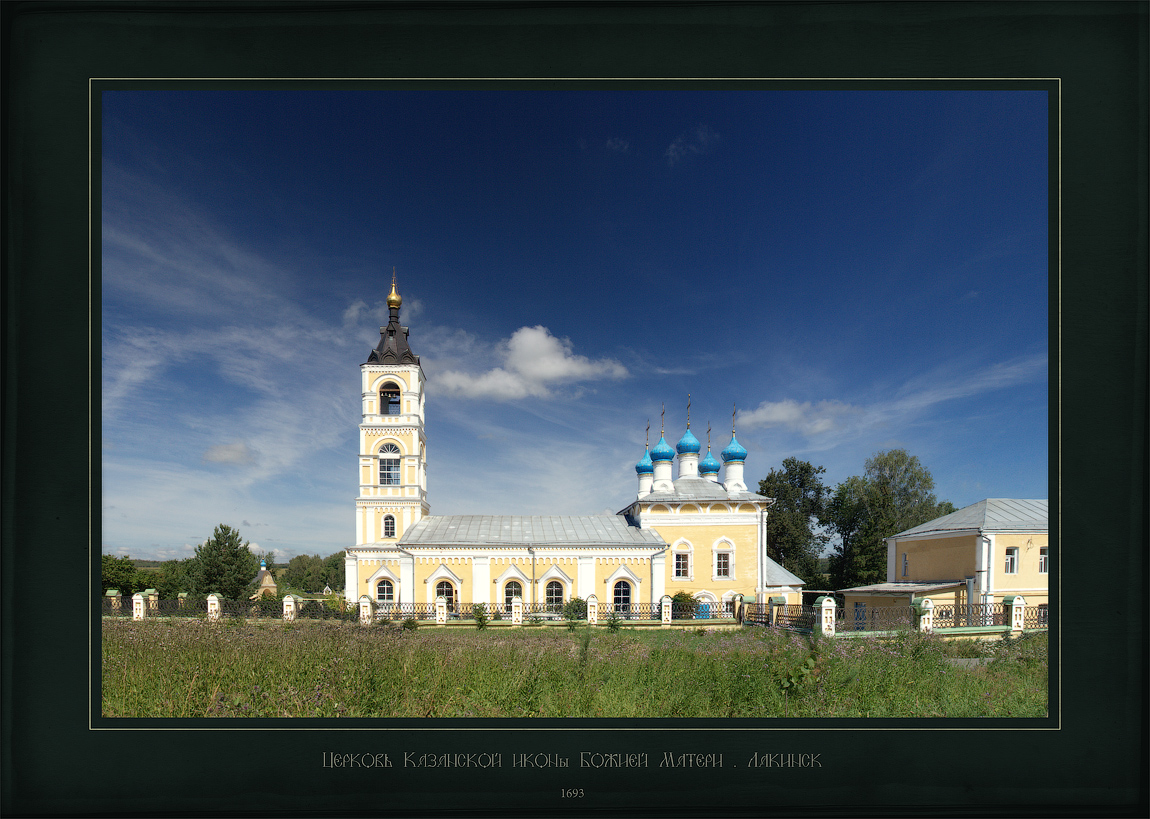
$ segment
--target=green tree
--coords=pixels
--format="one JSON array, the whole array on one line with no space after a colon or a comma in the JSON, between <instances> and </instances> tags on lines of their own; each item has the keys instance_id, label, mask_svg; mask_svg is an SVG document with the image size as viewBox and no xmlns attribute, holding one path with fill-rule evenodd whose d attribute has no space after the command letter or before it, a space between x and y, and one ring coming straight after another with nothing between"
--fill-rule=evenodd
<instances>
[{"instance_id":1,"label":"green tree","mask_svg":"<svg viewBox=\"0 0 1150 819\"><path fill-rule=\"evenodd\" d=\"M277 581L282 580L288 587L308 593L314 593L322 591L324 584L322 577L324 562L318 555L297 555L290 560L283 572L282 576L277 578Z\"/></svg>"},{"instance_id":2,"label":"green tree","mask_svg":"<svg viewBox=\"0 0 1150 819\"><path fill-rule=\"evenodd\" d=\"M321 580L324 585L330 587L334 592L343 589L345 582L345 568L344 563L346 552L342 550L324 559L321 574Z\"/></svg>"},{"instance_id":3,"label":"green tree","mask_svg":"<svg viewBox=\"0 0 1150 819\"><path fill-rule=\"evenodd\" d=\"M194 557L181 560L171 560L162 562L155 576L155 587L162 599L175 599L179 594L184 592L191 593L196 591L194 578L191 573Z\"/></svg>"},{"instance_id":4,"label":"green tree","mask_svg":"<svg viewBox=\"0 0 1150 819\"><path fill-rule=\"evenodd\" d=\"M885 538L954 511L954 506L946 501L939 503L933 491L934 482L929 470L914 456L901 448L879 452L866 461L864 475L851 477L837 486L827 505L824 520L840 540L829 563L830 580L835 589L886 581L886 551Z\"/></svg>"},{"instance_id":5,"label":"green tree","mask_svg":"<svg viewBox=\"0 0 1150 819\"><path fill-rule=\"evenodd\" d=\"M767 514L767 550L770 558L809 583L814 582L819 575L819 557L829 541L829 536L817 528L825 515L830 491L821 478L826 468L791 457L784 459L781 470L772 469L759 483L759 494L777 499Z\"/></svg>"},{"instance_id":6,"label":"green tree","mask_svg":"<svg viewBox=\"0 0 1150 819\"><path fill-rule=\"evenodd\" d=\"M129 556L116 557L106 554L101 554L101 576L102 592L112 589L116 589L126 598L137 592L147 588L147 580L137 568Z\"/></svg>"},{"instance_id":7,"label":"green tree","mask_svg":"<svg viewBox=\"0 0 1150 819\"><path fill-rule=\"evenodd\" d=\"M254 580L259 568L259 561L249 548L249 543L242 540L238 531L224 524L216 526L211 538L197 547L191 573L197 590L206 593L217 592L227 599L244 599L254 592Z\"/></svg>"}]
</instances>

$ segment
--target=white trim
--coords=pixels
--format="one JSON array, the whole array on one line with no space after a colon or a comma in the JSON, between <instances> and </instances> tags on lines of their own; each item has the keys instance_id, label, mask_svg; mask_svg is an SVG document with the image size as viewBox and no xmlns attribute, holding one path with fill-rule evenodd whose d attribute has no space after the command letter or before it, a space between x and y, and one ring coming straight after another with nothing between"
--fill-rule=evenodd
<instances>
[{"instance_id":1,"label":"white trim","mask_svg":"<svg viewBox=\"0 0 1150 819\"><path fill-rule=\"evenodd\" d=\"M711 547L711 570L712 582L734 581L737 577L736 566L736 546L728 537L722 536L715 540ZM720 553L728 554L728 575L718 575L717 558Z\"/></svg>"},{"instance_id":2,"label":"white trim","mask_svg":"<svg viewBox=\"0 0 1150 819\"><path fill-rule=\"evenodd\" d=\"M520 569L516 565L512 564L501 574L495 580L495 585L501 589L508 579L516 579L528 586L530 585L530 578Z\"/></svg>"},{"instance_id":3,"label":"white trim","mask_svg":"<svg viewBox=\"0 0 1150 819\"><path fill-rule=\"evenodd\" d=\"M672 570L670 578L672 582L693 582L695 571L695 559L693 545L690 541L684 538L679 538L670 547L668 551L672 554L671 563ZM685 554L687 557L687 576L679 576L675 557L680 554Z\"/></svg>"},{"instance_id":4,"label":"white trim","mask_svg":"<svg viewBox=\"0 0 1150 819\"><path fill-rule=\"evenodd\" d=\"M564 585L565 590L569 589L573 586L574 580L563 571L556 563L552 563L549 569L537 577L537 585L544 587L551 580L558 580Z\"/></svg>"}]
</instances>

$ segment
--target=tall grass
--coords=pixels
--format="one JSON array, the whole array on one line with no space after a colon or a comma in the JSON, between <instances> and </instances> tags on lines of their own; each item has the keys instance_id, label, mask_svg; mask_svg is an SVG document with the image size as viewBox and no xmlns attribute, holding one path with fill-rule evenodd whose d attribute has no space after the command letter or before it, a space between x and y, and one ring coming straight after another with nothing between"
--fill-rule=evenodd
<instances>
[{"instance_id":1,"label":"tall grass","mask_svg":"<svg viewBox=\"0 0 1150 819\"><path fill-rule=\"evenodd\" d=\"M762 629L719 631L563 629L484 630L423 627L417 630L336 622L279 623L158 620L141 622L106 620L103 625L102 668L103 715L111 717L706 717L1041 717L1047 710L1046 635L994 643L960 644L911 633L890 638L815 639ZM957 655L983 656L985 663L967 667L950 662Z\"/></svg>"}]
</instances>

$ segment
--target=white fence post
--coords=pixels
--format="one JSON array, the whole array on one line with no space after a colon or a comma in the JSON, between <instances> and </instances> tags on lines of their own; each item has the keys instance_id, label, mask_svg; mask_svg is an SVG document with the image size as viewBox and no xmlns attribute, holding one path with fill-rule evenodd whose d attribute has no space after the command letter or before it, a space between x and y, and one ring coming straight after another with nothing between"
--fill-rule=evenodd
<instances>
[{"instance_id":1,"label":"white fence post","mask_svg":"<svg viewBox=\"0 0 1150 819\"><path fill-rule=\"evenodd\" d=\"M1017 595L1012 598L1003 599L1004 605L1009 605L1011 609L1011 613L1010 626L1012 635L1024 632L1025 602L1024 596Z\"/></svg>"},{"instance_id":2,"label":"white fence post","mask_svg":"<svg viewBox=\"0 0 1150 819\"><path fill-rule=\"evenodd\" d=\"M835 613L836 605L833 597L825 596L821 596L816 601L816 605L820 606L820 621L819 625L821 632L824 636L835 636Z\"/></svg>"},{"instance_id":3,"label":"white fence post","mask_svg":"<svg viewBox=\"0 0 1150 819\"><path fill-rule=\"evenodd\" d=\"M294 622L297 614L297 607L295 595L288 594L283 599L283 620L286 622Z\"/></svg>"},{"instance_id":4,"label":"white fence post","mask_svg":"<svg viewBox=\"0 0 1150 819\"><path fill-rule=\"evenodd\" d=\"M933 614L934 604L932 600L928 598L914 600L914 604L916 609L918 630L919 632L929 634L933 632Z\"/></svg>"},{"instance_id":5,"label":"white fence post","mask_svg":"<svg viewBox=\"0 0 1150 819\"><path fill-rule=\"evenodd\" d=\"M360 623L365 625L371 623L373 619L373 601L367 595L363 595L359 600L359 615Z\"/></svg>"},{"instance_id":6,"label":"white fence post","mask_svg":"<svg viewBox=\"0 0 1150 819\"><path fill-rule=\"evenodd\" d=\"M512 625L522 625L523 621L523 602L521 597L515 596L512 600Z\"/></svg>"},{"instance_id":7,"label":"white fence post","mask_svg":"<svg viewBox=\"0 0 1150 819\"><path fill-rule=\"evenodd\" d=\"M105 595L111 601L110 605L112 612L120 612L122 596L118 589L108 589Z\"/></svg>"},{"instance_id":8,"label":"white fence post","mask_svg":"<svg viewBox=\"0 0 1150 819\"><path fill-rule=\"evenodd\" d=\"M589 625L594 625L597 623L598 615L598 605L597 596L592 594L587 597L587 616Z\"/></svg>"},{"instance_id":9,"label":"white fence post","mask_svg":"<svg viewBox=\"0 0 1150 819\"><path fill-rule=\"evenodd\" d=\"M670 596L664 595L661 599L661 621L663 627L669 627L672 619L672 600Z\"/></svg>"},{"instance_id":10,"label":"white fence post","mask_svg":"<svg viewBox=\"0 0 1150 819\"><path fill-rule=\"evenodd\" d=\"M209 621L219 621L221 614L220 600L217 594L213 593L208 595L207 600L207 613Z\"/></svg>"},{"instance_id":11,"label":"white fence post","mask_svg":"<svg viewBox=\"0 0 1150 819\"><path fill-rule=\"evenodd\" d=\"M436 621L437 625L445 625L447 620L447 606L445 596L438 596L435 603L436 609Z\"/></svg>"},{"instance_id":12,"label":"white fence post","mask_svg":"<svg viewBox=\"0 0 1150 819\"><path fill-rule=\"evenodd\" d=\"M146 613L145 600L144 595L140 593L133 594L133 620L141 620L145 619Z\"/></svg>"},{"instance_id":13,"label":"white fence post","mask_svg":"<svg viewBox=\"0 0 1150 819\"><path fill-rule=\"evenodd\" d=\"M770 627L776 627L778 623L779 613L780 607L786 605L786 596L770 596L767 601L768 605L768 612L767 620Z\"/></svg>"}]
</instances>

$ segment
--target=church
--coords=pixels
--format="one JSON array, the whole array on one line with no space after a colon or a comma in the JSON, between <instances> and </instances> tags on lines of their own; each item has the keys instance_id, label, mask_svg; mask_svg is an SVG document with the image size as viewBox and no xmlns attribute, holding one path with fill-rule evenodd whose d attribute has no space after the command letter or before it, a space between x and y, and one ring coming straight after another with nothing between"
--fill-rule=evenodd
<instances>
[{"instance_id":1,"label":"church","mask_svg":"<svg viewBox=\"0 0 1150 819\"><path fill-rule=\"evenodd\" d=\"M387 302L389 321L361 369L362 415L359 434L359 494L355 501L356 545L345 552L345 598L352 602L366 595L378 605L431 604L443 596L450 611L468 611L473 604L485 604L491 612L509 611L513 598L520 597L527 611L558 610L567 599L596 597L601 611L630 612L658 605L664 596L688 591L704 610L719 615L733 612L736 598L765 602L770 596L799 604L803 581L770 559L766 548L766 519L774 500L749 491L742 478L747 452L733 435L718 461L709 451L700 459L701 444L689 427L673 449L665 440L665 429L636 464L638 491L618 514L531 516L475 515L431 516L426 473L425 376L398 315L402 304L394 278Z\"/></svg>"}]
</instances>

